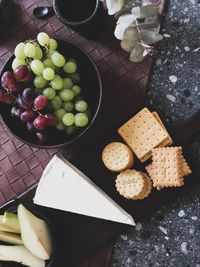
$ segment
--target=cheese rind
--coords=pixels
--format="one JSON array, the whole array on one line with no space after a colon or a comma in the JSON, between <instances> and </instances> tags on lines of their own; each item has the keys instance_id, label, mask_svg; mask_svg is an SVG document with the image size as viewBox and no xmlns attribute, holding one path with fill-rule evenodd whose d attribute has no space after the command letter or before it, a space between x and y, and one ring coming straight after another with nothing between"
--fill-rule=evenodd
<instances>
[{"instance_id":1,"label":"cheese rind","mask_svg":"<svg viewBox=\"0 0 200 267\"><path fill-rule=\"evenodd\" d=\"M71 212L84 215L102 219L131 225L135 225L134 218L122 208L102 190L95 184L85 175L79 170L70 163L62 159L57 156L54 156L47 166L38 185L34 199L34 203L44 206L57 209Z\"/></svg>"}]
</instances>

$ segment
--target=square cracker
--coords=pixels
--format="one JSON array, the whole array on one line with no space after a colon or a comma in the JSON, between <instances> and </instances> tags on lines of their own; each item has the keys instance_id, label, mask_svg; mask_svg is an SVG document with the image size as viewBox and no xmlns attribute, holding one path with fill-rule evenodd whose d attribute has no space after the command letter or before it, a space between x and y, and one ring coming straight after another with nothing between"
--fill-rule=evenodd
<instances>
[{"instance_id":1,"label":"square cracker","mask_svg":"<svg viewBox=\"0 0 200 267\"><path fill-rule=\"evenodd\" d=\"M158 188L159 189L163 188L164 187L178 187L183 185L184 184L183 177L183 169L182 152L182 148L180 147L167 147L163 148L156 148L152 150L153 159L153 163L146 167L147 170L150 176L153 181L153 186Z\"/></svg>"},{"instance_id":2,"label":"square cracker","mask_svg":"<svg viewBox=\"0 0 200 267\"><path fill-rule=\"evenodd\" d=\"M150 111L146 108L144 108L121 127L117 130L120 135L133 151L138 158L143 162L151 156L151 150L156 147L170 137L166 130L162 127L158 121ZM146 159L146 154L148 156Z\"/></svg>"},{"instance_id":3,"label":"square cracker","mask_svg":"<svg viewBox=\"0 0 200 267\"><path fill-rule=\"evenodd\" d=\"M168 133L167 130L164 125L157 112L153 111L155 112L152 112L153 115L157 120L165 131ZM167 139L161 143L158 147L162 147L171 145L173 142L172 138L169 136L168 139Z\"/></svg>"}]
</instances>

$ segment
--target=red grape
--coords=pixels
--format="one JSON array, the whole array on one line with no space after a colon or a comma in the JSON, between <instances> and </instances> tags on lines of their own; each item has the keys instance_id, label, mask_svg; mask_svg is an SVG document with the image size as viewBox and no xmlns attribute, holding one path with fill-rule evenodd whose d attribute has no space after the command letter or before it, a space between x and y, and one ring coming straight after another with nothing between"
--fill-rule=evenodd
<instances>
[{"instance_id":1,"label":"red grape","mask_svg":"<svg viewBox=\"0 0 200 267\"><path fill-rule=\"evenodd\" d=\"M18 107L22 109L29 110L31 107L31 103L28 104L24 102L22 98L20 97L18 97L16 103Z\"/></svg>"},{"instance_id":2,"label":"red grape","mask_svg":"<svg viewBox=\"0 0 200 267\"><path fill-rule=\"evenodd\" d=\"M16 83L14 75L12 71L8 71L4 72L1 78L1 83L2 87L6 90L12 91L19 92L19 89Z\"/></svg>"},{"instance_id":3,"label":"red grape","mask_svg":"<svg viewBox=\"0 0 200 267\"><path fill-rule=\"evenodd\" d=\"M51 113L53 111L52 108L51 104L49 103L45 106L46 107L41 110L40 109L40 113L45 114Z\"/></svg>"},{"instance_id":4,"label":"red grape","mask_svg":"<svg viewBox=\"0 0 200 267\"><path fill-rule=\"evenodd\" d=\"M35 76L34 75L32 71L31 73L30 69L27 75L21 82L23 82L26 83L24 82L28 83L32 82Z\"/></svg>"},{"instance_id":5,"label":"red grape","mask_svg":"<svg viewBox=\"0 0 200 267\"><path fill-rule=\"evenodd\" d=\"M14 71L14 75L16 79L16 80L21 81L26 78L26 77L28 74L29 70L27 66L25 65L21 65L17 67Z\"/></svg>"},{"instance_id":6,"label":"red grape","mask_svg":"<svg viewBox=\"0 0 200 267\"><path fill-rule=\"evenodd\" d=\"M36 97L34 101L34 107L36 110L40 110L44 109L47 104L48 104L48 101L46 97L42 95L40 95Z\"/></svg>"},{"instance_id":7,"label":"red grape","mask_svg":"<svg viewBox=\"0 0 200 267\"><path fill-rule=\"evenodd\" d=\"M51 114L46 114L45 116L47 120L47 125L56 126L58 122L58 119L55 115Z\"/></svg>"},{"instance_id":8,"label":"red grape","mask_svg":"<svg viewBox=\"0 0 200 267\"><path fill-rule=\"evenodd\" d=\"M36 96L35 92L33 88L27 88L23 90L22 96L23 102L26 104L30 104L31 106Z\"/></svg>"},{"instance_id":9,"label":"red grape","mask_svg":"<svg viewBox=\"0 0 200 267\"><path fill-rule=\"evenodd\" d=\"M45 115L40 114L34 121L33 124L35 128L39 130L43 130L45 127L47 123L47 119L46 119Z\"/></svg>"},{"instance_id":10,"label":"red grape","mask_svg":"<svg viewBox=\"0 0 200 267\"><path fill-rule=\"evenodd\" d=\"M43 133L37 132L36 135L37 136L39 141L42 143L44 143L48 141L48 135L45 133Z\"/></svg>"},{"instance_id":11,"label":"red grape","mask_svg":"<svg viewBox=\"0 0 200 267\"><path fill-rule=\"evenodd\" d=\"M5 93L1 90L0 91L0 102L8 104L12 104L14 102L14 98L12 96Z\"/></svg>"},{"instance_id":12,"label":"red grape","mask_svg":"<svg viewBox=\"0 0 200 267\"><path fill-rule=\"evenodd\" d=\"M35 127L34 127L33 123L28 121L26 127L27 125L27 130L31 133L35 131Z\"/></svg>"},{"instance_id":13,"label":"red grape","mask_svg":"<svg viewBox=\"0 0 200 267\"><path fill-rule=\"evenodd\" d=\"M23 112L22 111L20 118L23 122L28 122L29 120L29 122L33 120L35 116L35 112L32 110L28 110Z\"/></svg>"},{"instance_id":14,"label":"red grape","mask_svg":"<svg viewBox=\"0 0 200 267\"><path fill-rule=\"evenodd\" d=\"M20 116L22 112L22 110L14 106L13 108L12 106L11 112L11 116L20 118Z\"/></svg>"}]
</instances>

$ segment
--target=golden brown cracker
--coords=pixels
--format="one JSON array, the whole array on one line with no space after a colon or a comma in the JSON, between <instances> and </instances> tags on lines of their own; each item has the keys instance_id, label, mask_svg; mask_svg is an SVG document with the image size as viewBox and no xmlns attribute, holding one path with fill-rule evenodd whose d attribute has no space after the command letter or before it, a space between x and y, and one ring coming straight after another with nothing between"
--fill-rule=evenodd
<instances>
[{"instance_id":1,"label":"golden brown cracker","mask_svg":"<svg viewBox=\"0 0 200 267\"><path fill-rule=\"evenodd\" d=\"M143 191L145 187L145 182L143 176L138 171L134 170L126 169L128 170L123 171L119 174L117 176L115 183L116 188L119 193L119 194L128 199L131 199L135 197L138 197Z\"/></svg>"},{"instance_id":2,"label":"golden brown cracker","mask_svg":"<svg viewBox=\"0 0 200 267\"><path fill-rule=\"evenodd\" d=\"M180 147L166 147L164 148L156 148L152 150L153 162L153 163L146 167L146 169L150 176L153 182L153 186L158 188L159 189L163 188L164 187L175 187L182 186L184 183L183 178L182 163L181 159L182 153L182 148Z\"/></svg>"},{"instance_id":3,"label":"golden brown cracker","mask_svg":"<svg viewBox=\"0 0 200 267\"><path fill-rule=\"evenodd\" d=\"M104 163L105 166L110 170L115 172L119 172L127 168L129 168L133 165L134 159L133 153L132 152L130 148L126 145L122 143L118 142L112 142L105 147L102 153L102 159Z\"/></svg>"},{"instance_id":4,"label":"golden brown cracker","mask_svg":"<svg viewBox=\"0 0 200 267\"><path fill-rule=\"evenodd\" d=\"M121 127L117 130L120 135L133 151L136 155L140 161L144 162L146 160L151 157L151 150L170 137L153 115L146 107L132 118Z\"/></svg>"}]
</instances>

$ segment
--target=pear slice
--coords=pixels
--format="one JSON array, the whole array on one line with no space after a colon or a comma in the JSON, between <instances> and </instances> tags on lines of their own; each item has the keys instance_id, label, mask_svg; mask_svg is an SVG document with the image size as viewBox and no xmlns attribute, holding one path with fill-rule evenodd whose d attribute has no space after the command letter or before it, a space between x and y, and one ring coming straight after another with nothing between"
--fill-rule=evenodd
<instances>
[{"instance_id":1,"label":"pear slice","mask_svg":"<svg viewBox=\"0 0 200 267\"><path fill-rule=\"evenodd\" d=\"M3 217L3 215L0 215L0 231L2 231L14 233L18 233L19 232L14 229L10 227L9 227L6 225L2 223Z\"/></svg>"},{"instance_id":2,"label":"pear slice","mask_svg":"<svg viewBox=\"0 0 200 267\"><path fill-rule=\"evenodd\" d=\"M11 243L9 244L22 245L23 243L23 242L20 235L15 233L11 233L5 232L0 231L0 240L4 242Z\"/></svg>"},{"instance_id":3,"label":"pear slice","mask_svg":"<svg viewBox=\"0 0 200 267\"><path fill-rule=\"evenodd\" d=\"M20 226L19 222L18 217L17 215L13 213L5 212L3 216L2 223L7 226L15 230L17 232L15 233L19 233L21 232L20 227Z\"/></svg>"},{"instance_id":4,"label":"pear slice","mask_svg":"<svg viewBox=\"0 0 200 267\"><path fill-rule=\"evenodd\" d=\"M12 261L17 262L30 267L45 267L45 261L41 259L40 259L31 253L28 249L23 246L8 246L0 245L0 261Z\"/></svg>"},{"instance_id":5,"label":"pear slice","mask_svg":"<svg viewBox=\"0 0 200 267\"><path fill-rule=\"evenodd\" d=\"M18 207L18 216L21 229L21 234L22 240L25 246L36 256L44 260L49 260L52 253L52 247L51 242L50 235L47 223L43 220L38 218L28 210L21 204Z\"/></svg>"}]
</instances>

